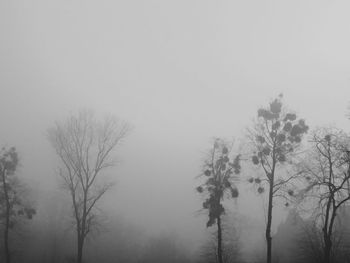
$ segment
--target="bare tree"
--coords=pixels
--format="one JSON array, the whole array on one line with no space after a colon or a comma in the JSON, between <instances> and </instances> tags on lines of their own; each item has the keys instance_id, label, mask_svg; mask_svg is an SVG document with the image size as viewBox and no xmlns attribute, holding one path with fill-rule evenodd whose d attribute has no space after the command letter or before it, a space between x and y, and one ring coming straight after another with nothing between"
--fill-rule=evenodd
<instances>
[{"instance_id":1,"label":"bare tree","mask_svg":"<svg viewBox=\"0 0 350 263\"><path fill-rule=\"evenodd\" d=\"M18 164L18 155L16 149L12 147L8 149L2 148L0 152L0 187L0 218L1 222L4 226L3 238L4 242L4 257L6 263L10 263L12 258L11 253L9 241L10 235L10 230L14 229L15 226L18 222L20 217L24 217L31 220L33 216L36 212L28 203L24 202L23 192L23 188L15 174Z\"/></svg>"},{"instance_id":2,"label":"bare tree","mask_svg":"<svg viewBox=\"0 0 350 263\"><path fill-rule=\"evenodd\" d=\"M319 129L314 132L312 136L312 149L306 163L303 163L302 168L305 175L307 186L301 193L306 200L313 200L316 205L316 218L318 218L321 225L323 236L323 241L324 263L334 262L334 254L335 228L336 218L340 208L350 201L350 137L341 131L333 129Z\"/></svg>"},{"instance_id":3,"label":"bare tree","mask_svg":"<svg viewBox=\"0 0 350 263\"><path fill-rule=\"evenodd\" d=\"M59 170L59 174L66 190L70 193L77 236L77 263L83 262L83 250L85 239L97 223L96 204L112 185L111 183L101 182L99 180L102 175L104 170L115 163L111 158L112 151L120 144L127 135L130 130L130 126L126 123L112 117L107 117L102 121L96 120L93 113L87 111L83 111L76 115L71 115L64 123L57 122L55 126L48 130L48 138L60 159L62 164Z\"/></svg>"},{"instance_id":4,"label":"bare tree","mask_svg":"<svg viewBox=\"0 0 350 263\"><path fill-rule=\"evenodd\" d=\"M262 194L267 186L268 193L267 222L265 236L267 244L267 252L266 263L272 263L272 239L271 232L272 220L273 202L276 197L282 197L287 198L294 195L293 189L288 189L291 182L298 177L298 174L289 175L284 168L278 171L278 169L291 161L296 152L297 147L300 145L303 135L307 132L308 128L303 119L297 120L296 114L290 112L286 112L282 104L282 95L271 102L268 108L259 108L257 121L253 129L248 130L249 134L249 139L253 149L252 163L260 167L264 175L263 179L259 177L249 179L249 182L257 185L257 192Z\"/></svg>"},{"instance_id":5,"label":"bare tree","mask_svg":"<svg viewBox=\"0 0 350 263\"><path fill-rule=\"evenodd\" d=\"M235 175L239 174L241 168L239 163L240 159L239 155L232 159L230 159L230 146L221 139L216 139L213 146L208 155L208 157L203 168L203 174L201 175L208 178L203 184L197 187L197 191L208 196L206 200L203 204L203 209L208 209L209 215L209 219L207 223L207 228L217 223L217 258L219 263L223 263L222 230L222 226L221 217L225 210L222 204L224 197L238 198L238 190L234 184Z\"/></svg>"}]
</instances>

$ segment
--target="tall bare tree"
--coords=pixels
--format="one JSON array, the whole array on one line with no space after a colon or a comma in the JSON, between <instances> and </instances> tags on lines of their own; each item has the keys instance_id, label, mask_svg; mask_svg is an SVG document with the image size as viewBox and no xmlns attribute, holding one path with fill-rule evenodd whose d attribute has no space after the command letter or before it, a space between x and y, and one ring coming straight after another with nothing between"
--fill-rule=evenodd
<instances>
[{"instance_id":1,"label":"tall bare tree","mask_svg":"<svg viewBox=\"0 0 350 263\"><path fill-rule=\"evenodd\" d=\"M318 129L313 133L311 141L312 147L307 161L303 163L302 168L305 175L307 186L301 193L305 201L309 200L312 204L316 204L315 217L320 222L322 230L323 237L324 263L334 262L335 258L334 248L334 244L337 237L335 235L336 219L341 208L350 201L350 137L341 131L333 129Z\"/></svg>"},{"instance_id":2,"label":"tall bare tree","mask_svg":"<svg viewBox=\"0 0 350 263\"><path fill-rule=\"evenodd\" d=\"M258 166L264 174L263 178L258 177L249 179L249 182L256 184L258 193L262 194L267 187L268 193L267 219L265 235L267 246L267 252L266 263L272 263L272 240L271 231L273 211L273 202L276 197L284 197L293 196L294 192L289 185L299 174L288 174L285 169L284 166L290 162L295 154L297 148L300 144L303 136L307 131L308 127L303 119L297 120L296 114L289 112L283 107L282 100L282 95L271 102L267 108L259 108L257 121L252 129L248 130L248 137L252 146L253 155L251 159L254 165Z\"/></svg>"},{"instance_id":3,"label":"tall bare tree","mask_svg":"<svg viewBox=\"0 0 350 263\"><path fill-rule=\"evenodd\" d=\"M78 114L70 116L65 122L57 122L55 126L48 130L48 138L60 159L62 165L60 166L59 173L65 188L69 193L71 197L74 218L77 235L77 263L83 262L83 249L86 238L93 228L97 223L96 204L112 185L101 178L105 169L112 166L115 163L111 157L113 151L124 139L130 131L130 125L113 117L107 117L102 121L97 120L92 112L87 111L83 111Z\"/></svg>"},{"instance_id":4,"label":"tall bare tree","mask_svg":"<svg viewBox=\"0 0 350 263\"><path fill-rule=\"evenodd\" d=\"M234 183L235 175L239 174L241 168L240 163L240 156L238 155L234 158L230 158L230 152L231 148L229 144L220 139L216 139L214 143L213 147L210 151L203 167L203 171L202 176L207 177L204 183L197 187L198 192L207 196L207 198L203 204L203 208L208 210L209 218L207 224L207 228L217 223L217 259L219 263L223 263L223 256L222 219L222 215L225 211L224 207L222 203L225 197L228 198L238 198L238 190Z\"/></svg>"}]
</instances>

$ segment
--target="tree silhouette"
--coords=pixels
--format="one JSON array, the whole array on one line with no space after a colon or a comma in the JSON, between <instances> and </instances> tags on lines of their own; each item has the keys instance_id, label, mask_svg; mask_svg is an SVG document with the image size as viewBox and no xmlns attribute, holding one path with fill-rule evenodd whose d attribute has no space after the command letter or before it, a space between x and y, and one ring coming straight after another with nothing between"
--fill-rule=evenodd
<instances>
[{"instance_id":1,"label":"tree silhouette","mask_svg":"<svg viewBox=\"0 0 350 263\"><path fill-rule=\"evenodd\" d=\"M291 161L296 152L297 147L300 145L303 135L307 132L308 128L303 119L297 120L296 114L286 111L282 103L282 95L272 101L267 108L259 108L257 120L253 129L248 130L250 142L253 148L253 154L251 160L253 164L260 167L264 174L264 178L256 177L249 178L249 182L257 185L257 192L261 194L265 192L265 188L267 188L268 196L267 221L265 235L267 246L267 263L272 263L272 242L271 231L273 204L274 198L280 196L287 198L294 195L293 189L288 189L288 184L300 174L287 175L286 171L278 171L279 166L283 166ZM290 205L287 201L286 206Z\"/></svg>"},{"instance_id":2,"label":"tree silhouette","mask_svg":"<svg viewBox=\"0 0 350 263\"><path fill-rule=\"evenodd\" d=\"M219 263L223 263L222 232L221 216L225 211L222 201L226 198L237 198L239 194L238 190L234 183L235 175L239 174L241 169L240 162L240 157L238 154L234 159L230 159L230 146L221 139L216 139L213 146L208 155L203 168L202 175L207 178L204 183L197 187L196 191L208 197L203 204L204 209L208 210L209 219L207 223L207 228L217 223L217 258Z\"/></svg>"},{"instance_id":3,"label":"tree silhouette","mask_svg":"<svg viewBox=\"0 0 350 263\"><path fill-rule=\"evenodd\" d=\"M0 183L1 187L0 192L0 219L4 226L3 238L4 242L4 255L6 263L11 263L11 253L10 249L9 238L10 230L14 228L20 217L24 217L28 219L32 219L33 215L36 214L36 210L24 202L24 197L21 196L21 186L15 174L17 168L18 162L18 155L16 149L12 147L8 149L2 147L0 154Z\"/></svg>"},{"instance_id":4,"label":"tree silhouette","mask_svg":"<svg viewBox=\"0 0 350 263\"><path fill-rule=\"evenodd\" d=\"M59 173L65 188L69 193L71 197L74 218L77 235L77 262L81 263L83 259L83 249L85 240L87 236L97 224L96 204L112 185L111 183L98 182L104 170L114 164L111 158L112 151L117 147L126 136L130 130L130 126L124 122L112 117L108 117L101 121L96 120L93 114L87 111L83 111L76 115L72 115L64 123L58 123L48 131L48 137L62 163Z\"/></svg>"},{"instance_id":5,"label":"tree silhouette","mask_svg":"<svg viewBox=\"0 0 350 263\"><path fill-rule=\"evenodd\" d=\"M307 161L303 162L301 168L304 173L305 182L308 186L301 191L304 199L316 204L316 219L320 219L323 237L324 262L327 263L333 262L335 255L334 251L335 229L336 219L340 209L350 200L350 137L341 131L333 129L318 129L313 133L311 141L312 147Z\"/></svg>"},{"instance_id":6,"label":"tree silhouette","mask_svg":"<svg viewBox=\"0 0 350 263\"><path fill-rule=\"evenodd\" d=\"M237 263L242 262L241 255L241 248L239 228L237 224L238 219L235 215L232 219L232 217L227 214L223 215L221 220L222 228L222 252L223 262L233 262ZM195 262L208 263L214 263L218 262L218 255L217 250L218 246L217 237L216 233L210 233L209 237L208 237L200 248L197 261Z\"/></svg>"}]
</instances>

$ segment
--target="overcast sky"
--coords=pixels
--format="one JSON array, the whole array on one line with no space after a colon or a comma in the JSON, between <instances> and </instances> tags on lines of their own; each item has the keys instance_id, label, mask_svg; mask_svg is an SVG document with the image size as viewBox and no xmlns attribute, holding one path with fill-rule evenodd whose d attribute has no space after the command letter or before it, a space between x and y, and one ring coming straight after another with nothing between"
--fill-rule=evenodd
<instances>
[{"instance_id":1,"label":"overcast sky","mask_svg":"<svg viewBox=\"0 0 350 263\"><path fill-rule=\"evenodd\" d=\"M193 189L197 183L195 179L200 170L200 162L212 136L219 136L240 138L255 116L258 107L266 104L280 93L284 94L285 102L311 125L335 124L350 131L350 124L345 117L350 100L350 1L309 1L311 0L276 1L247 0L241 1L174 0L96 1L64 0L48 1L13 0L0 2L0 145L17 146L21 159L21 173L38 189L55 187L54 154L45 137L45 132L55 121L83 108L90 108L100 113L112 113L131 123L135 128L118 152L121 162L118 168L113 171L118 179L117 186L104 202L105 206L144 226L182 230L196 227L198 233L204 229L205 215L200 219L195 217L200 201ZM243 213L253 215L248 210L241 206Z\"/></svg>"}]
</instances>

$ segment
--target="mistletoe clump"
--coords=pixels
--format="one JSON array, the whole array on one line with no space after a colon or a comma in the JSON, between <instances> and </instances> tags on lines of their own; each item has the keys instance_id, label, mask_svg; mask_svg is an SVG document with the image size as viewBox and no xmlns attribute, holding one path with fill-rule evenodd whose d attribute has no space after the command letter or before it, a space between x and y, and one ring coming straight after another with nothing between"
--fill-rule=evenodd
<instances>
[{"instance_id":1,"label":"mistletoe clump","mask_svg":"<svg viewBox=\"0 0 350 263\"><path fill-rule=\"evenodd\" d=\"M203 204L203 208L208 210L209 219L207 223L207 227L211 226L215 223L217 218L221 216L226 211L221 203L224 198L236 198L239 196L239 192L234 183L235 175L239 174L241 169L240 162L240 155L235 156L234 158L229 158L230 150L226 143L222 140L218 139L214 142L214 146L210 153L210 155L204 167L203 174L207 178L204 183L196 188L197 192L208 195Z\"/></svg>"},{"instance_id":2,"label":"mistletoe clump","mask_svg":"<svg viewBox=\"0 0 350 263\"><path fill-rule=\"evenodd\" d=\"M252 163L255 165L267 165L274 161L282 164L286 162L288 155L292 153L301 142L303 135L306 134L309 128L303 119L297 119L296 113L285 113L282 109L281 95L280 97L271 102L269 108L262 108L258 110L258 125L254 139L257 150L252 157Z\"/></svg>"}]
</instances>

